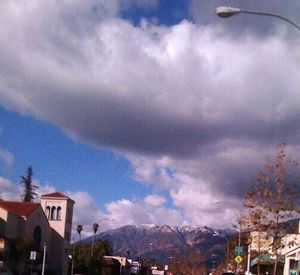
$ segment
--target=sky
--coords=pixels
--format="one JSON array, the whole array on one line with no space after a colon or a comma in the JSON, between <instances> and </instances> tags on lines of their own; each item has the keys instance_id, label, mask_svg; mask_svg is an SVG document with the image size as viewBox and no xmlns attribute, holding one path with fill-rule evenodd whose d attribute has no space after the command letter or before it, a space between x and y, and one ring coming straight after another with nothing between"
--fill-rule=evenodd
<instances>
[{"instance_id":1,"label":"sky","mask_svg":"<svg viewBox=\"0 0 300 275\"><path fill-rule=\"evenodd\" d=\"M91 234L92 224L99 220L101 230L132 224L204 225L219 228L230 227L240 211L244 191L256 181L256 174L263 166L267 156L273 157L276 145L285 141L287 152L297 160L300 156L300 32L291 25L276 18L242 14L223 20L214 14L217 6L233 6L248 10L273 12L300 24L300 2L296 0L285 1L149 0L85 0L46 1L30 0L25 1L1 0L0 8L0 198L19 201L22 191L20 177L32 165L34 184L39 186L38 195L59 191L76 200L73 225L82 224L86 235Z\"/></svg>"}]
</instances>

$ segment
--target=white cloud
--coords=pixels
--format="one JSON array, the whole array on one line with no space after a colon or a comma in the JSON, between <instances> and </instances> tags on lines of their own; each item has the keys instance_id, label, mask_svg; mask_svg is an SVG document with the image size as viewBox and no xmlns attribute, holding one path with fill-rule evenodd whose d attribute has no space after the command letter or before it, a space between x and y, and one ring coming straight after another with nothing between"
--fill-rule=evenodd
<instances>
[{"instance_id":1,"label":"white cloud","mask_svg":"<svg viewBox=\"0 0 300 275\"><path fill-rule=\"evenodd\" d=\"M140 157L129 156L132 166L132 171L141 175L142 164L145 163L147 171L161 170L170 172L165 174L164 180L161 180L156 173L148 173L146 178L138 177L134 177L137 179L147 181L148 184L152 184L155 189L159 189L163 188L169 192L173 205L182 211L185 223L210 226L219 228L230 227L238 215L241 208L241 202L238 194L243 192L245 185L236 186L235 182L227 179L231 175L225 175L230 168L239 170L245 178L241 177L240 183L243 180L248 183L252 183L255 178L255 173L252 179L248 176L247 171L243 171L243 161L246 161L249 165L248 169L254 170L251 166L258 167L264 161L262 160L257 164L257 153L255 148L250 147L227 146L222 145L222 152L216 148L215 153L208 149L209 154L204 154L200 157L194 160L184 161L167 159L164 157L160 158L147 158L142 162ZM156 197L151 195L144 198L145 202L154 205ZM262 155L267 154L266 150ZM218 183L223 179L222 184ZM160 197L158 196L158 205ZM245 180L249 178L249 182Z\"/></svg>"},{"instance_id":2,"label":"white cloud","mask_svg":"<svg viewBox=\"0 0 300 275\"><path fill-rule=\"evenodd\" d=\"M106 208L108 212L115 220L115 224L119 226L129 224L133 224L137 225L142 224L151 224L166 225L164 224L174 225L183 224L184 219L179 211L170 208L160 207L146 203L143 201L133 201L126 199L116 201L106 204Z\"/></svg>"},{"instance_id":3,"label":"white cloud","mask_svg":"<svg viewBox=\"0 0 300 275\"><path fill-rule=\"evenodd\" d=\"M10 180L2 177L0 177L0 198L4 200L9 200L16 201L20 200L21 197L22 187L18 185L13 184Z\"/></svg>"},{"instance_id":4,"label":"white cloud","mask_svg":"<svg viewBox=\"0 0 300 275\"><path fill-rule=\"evenodd\" d=\"M144 198L145 203L153 207L158 207L163 205L166 201L166 200L163 196L157 195L149 195Z\"/></svg>"},{"instance_id":5,"label":"white cloud","mask_svg":"<svg viewBox=\"0 0 300 275\"><path fill-rule=\"evenodd\" d=\"M100 227L99 232L107 229L114 225L112 221L106 220L107 216L99 210L96 204L94 197L90 194L84 191L67 191L67 195L75 201L74 210L73 225L73 229L72 233L76 240L78 236L76 229L79 224L83 225L82 238L92 235L92 226L95 222L99 222Z\"/></svg>"},{"instance_id":6,"label":"white cloud","mask_svg":"<svg viewBox=\"0 0 300 275\"><path fill-rule=\"evenodd\" d=\"M132 165L134 179L168 191L174 204L185 211L182 217L179 211L162 207L155 209L151 205L149 197L144 201L120 200L107 204L108 216L116 217L117 223L164 222L166 215L171 223L181 223L183 219L202 224L222 223L222 219L211 218L222 214L232 216L235 208L229 206L218 214L213 202L227 197L234 202L240 197L246 185L255 179L255 173L266 155L275 144L284 140L290 145L292 151L299 147L300 127L299 120L300 108L300 60L299 43L286 39L285 34L274 31L272 35L260 37L250 33L241 35L234 39L223 26L198 25L185 21L170 27L156 25L144 20L139 27L117 17L120 10L120 1L69 1L63 2L39 1L6 1L1 3L0 16L0 104L11 110L28 114L55 124L71 136L101 146L109 147L123 152ZM79 200L75 222L81 222L87 226L96 218L80 209L93 209L97 217L103 213L98 211L93 198L86 192L73 193ZM6 155L6 163L12 162L13 158ZM144 2L131 1L131 5Z\"/></svg>"},{"instance_id":7,"label":"white cloud","mask_svg":"<svg viewBox=\"0 0 300 275\"><path fill-rule=\"evenodd\" d=\"M13 164L14 160L14 156L10 151L0 148L0 162L2 161L5 166L7 167L11 167Z\"/></svg>"},{"instance_id":8,"label":"white cloud","mask_svg":"<svg viewBox=\"0 0 300 275\"><path fill-rule=\"evenodd\" d=\"M130 162L133 168L133 172L132 177L136 180L144 183L151 184L155 183L155 185L161 188L168 188L173 183L171 167L172 167L172 160L166 157L158 158L160 159L134 154L126 154L126 156Z\"/></svg>"},{"instance_id":9,"label":"white cloud","mask_svg":"<svg viewBox=\"0 0 300 275\"><path fill-rule=\"evenodd\" d=\"M80 13L85 13L94 6L90 3L69 10L64 5L48 8L54 15L46 17L39 14L44 5L39 6L35 1L32 9L3 9L3 18L10 18L2 24L4 68L0 75L3 80L0 96L0 102L5 106L49 120L75 136L97 143L121 148L152 152L156 150L180 154L192 152L209 139L213 142L217 135L223 139L227 132L232 137L253 130L255 134L264 123L269 123L270 127L278 127L277 123L297 114L299 109L299 95L296 91L299 84L299 51L280 37L261 39L249 36L234 40L221 33L222 29L198 26L186 21L170 28L144 24L140 27L135 27L123 20L109 17L95 22L91 19L83 22L87 30L75 28L79 23L75 17ZM66 12L71 21L62 24ZM178 146L189 136L189 144ZM9 37L14 33L23 33L20 37ZM203 139L198 133L202 131L206 131ZM93 30L89 29L89 23L93 23ZM32 20L36 20L40 24L33 24ZM267 134L262 130L262 136Z\"/></svg>"}]
</instances>

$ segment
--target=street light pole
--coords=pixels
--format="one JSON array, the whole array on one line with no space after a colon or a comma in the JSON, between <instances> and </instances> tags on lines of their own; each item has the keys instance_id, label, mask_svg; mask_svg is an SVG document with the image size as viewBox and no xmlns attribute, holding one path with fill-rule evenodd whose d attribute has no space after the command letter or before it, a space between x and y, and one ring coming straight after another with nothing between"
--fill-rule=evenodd
<instances>
[{"instance_id":1,"label":"street light pole","mask_svg":"<svg viewBox=\"0 0 300 275\"><path fill-rule=\"evenodd\" d=\"M47 241L45 241L44 245L43 256L42 271L42 275L44 275L45 269L46 256L47 250Z\"/></svg>"},{"instance_id":2,"label":"street light pole","mask_svg":"<svg viewBox=\"0 0 300 275\"><path fill-rule=\"evenodd\" d=\"M250 268L251 254L251 244L249 244L248 247L247 262L247 268L246 275L250 275Z\"/></svg>"},{"instance_id":3,"label":"street light pole","mask_svg":"<svg viewBox=\"0 0 300 275\"><path fill-rule=\"evenodd\" d=\"M293 21L289 20L289 19L277 14L266 12L255 11L249 10L242 10L238 8L230 7L218 7L215 12L216 12L217 15L222 18L227 18L237 14L243 13L246 14L260 15L265 16L275 17L282 20L287 22L292 25L300 31L300 26L294 23Z\"/></svg>"},{"instance_id":4,"label":"street light pole","mask_svg":"<svg viewBox=\"0 0 300 275\"><path fill-rule=\"evenodd\" d=\"M72 275L74 274L74 269L75 257L75 253L76 243L74 238L72 238L73 242L73 248L72 259L71 274Z\"/></svg>"}]
</instances>

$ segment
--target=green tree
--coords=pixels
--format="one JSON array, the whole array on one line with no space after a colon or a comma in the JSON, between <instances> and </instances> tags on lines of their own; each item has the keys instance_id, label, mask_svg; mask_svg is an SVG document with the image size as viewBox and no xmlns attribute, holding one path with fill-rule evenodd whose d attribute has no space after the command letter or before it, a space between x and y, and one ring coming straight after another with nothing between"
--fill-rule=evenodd
<instances>
[{"instance_id":1,"label":"green tree","mask_svg":"<svg viewBox=\"0 0 300 275\"><path fill-rule=\"evenodd\" d=\"M91 274L99 274L99 270L101 269L101 260L103 256L111 256L113 251L111 242L108 240L99 240L95 242L93 256L89 253L90 251L90 244L84 244L80 243L76 248L75 263L75 268L79 271L88 271L90 275Z\"/></svg>"},{"instance_id":2,"label":"green tree","mask_svg":"<svg viewBox=\"0 0 300 275\"><path fill-rule=\"evenodd\" d=\"M17 253L19 257L19 259L24 260L28 260L30 254L30 250L31 251L35 250L35 246L33 238L29 237L25 237L23 238L18 240L16 247Z\"/></svg>"},{"instance_id":3,"label":"green tree","mask_svg":"<svg viewBox=\"0 0 300 275\"><path fill-rule=\"evenodd\" d=\"M266 234L272 237L272 243L271 243L273 254L275 258L273 273L275 275L277 271L278 255L279 249L285 245L287 245L281 241L290 224L286 221L296 216L300 213L300 209L298 203L300 196L289 172L298 165L296 162L287 156L286 151L285 144L284 143L277 145L276 155L274 160L267 159L264 169L257 174L257 183L248 190L245 195L244 206L246 211L246 215L243 219L243 222L246 226L254 228L258 231L258 252L260 255L260 243L265 238ZM258 275L259 275L259 261L258 263Z\"/></svg>"},{"instance_id":4,"label":"green tree","mask_svg":"<svg viewBox=\"0 0 300 275\"><path fill-rule=\"evenodd\" d=\"M37 195L34 191L39 187L32 184L32 179L33 171L31 166L29 166L26 172L26 176L21 176L21 182L19 183L23 184L24 188L24 191L22 195L22 200L25 202L31 202Z\"/></svg>"},{"instance_id":5,"label":"green tree","mask_svg":"<svg viewBox=\"0 0 300 275\"><path fill-rule=\"evenodd\" d=\"M36 247L35 242L33 238L29 236L18 239L11 243L10 252L11 256L11 260L16 263L20 263L20 262L24 263L24 271L25 273L28 269L30 265L30 252L32 251L36 251L37 253L37 257L35 263L36 264L41 264L42 260L42 252L36 249Z\"/></svg>"}]
</instances>

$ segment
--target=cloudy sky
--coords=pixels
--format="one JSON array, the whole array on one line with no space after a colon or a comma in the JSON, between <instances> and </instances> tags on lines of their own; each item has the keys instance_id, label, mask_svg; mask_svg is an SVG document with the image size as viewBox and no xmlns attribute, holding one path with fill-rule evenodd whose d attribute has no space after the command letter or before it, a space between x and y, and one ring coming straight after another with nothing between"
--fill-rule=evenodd
<instances>
[{"instance_id":1,"label":"cloudy sky","mask_svg":"<svg viewBox=\"0 0 300 275\"><path fill-rule=\"evenodd\" d=\"M22 189L19 183L29 164L33 167L35 183L40 186L40 193L62 191L76 201L74 225L81 223L88 232L94 222L106 218L114 221L102 221L102 229L130 224L206 225L220 228L229 227L239 212L241 199L247 186L254 183L256 173L263 165L267 156L273 156L276 144L284 141L295 159L300 158L300 32L290 24L275 18L242 14L226 19L218 18L214 12L217 6L234 6L247 9L277 13L300 24L300 1L278 1L130 0L105 0L25 1L1 0L0 8L0 198L18 200Z\"/></svg>"}]
</instances>

